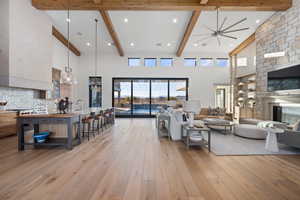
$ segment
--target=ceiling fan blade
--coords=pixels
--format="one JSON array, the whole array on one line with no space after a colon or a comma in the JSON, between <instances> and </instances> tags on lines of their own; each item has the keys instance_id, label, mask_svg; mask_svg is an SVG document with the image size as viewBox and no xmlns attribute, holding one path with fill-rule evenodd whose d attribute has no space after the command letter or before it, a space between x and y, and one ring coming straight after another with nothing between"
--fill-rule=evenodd
<instances>
[{"instance_id":1,"label":"ceiling fan blade","mask_svg":"<svg viewBox=\"0 0 300 200\"><path fill-rule=\"evenodd\" d=\"M247 18L245 18L233 24L222 30L221 31L223 32L241 23L247 20Z\"/></svg>"},{"instance_id":2,"label":"ceiling fan blade","mask_svg":"<svg viewBox=\"0 0 300 200\"><path fill-rule=\"evenodd\" d=\"M234 40L239 39L235 37L222 34L220 34L221 36L233 39L236 39Z\"/></svg>"},{"instance_id":3,"label":"ceiling fan blade","mask_svg":"<svg viewBox=\"0 0 300 200\"><path fill-rule=\"evenodd\" d=\"M223 31L222 33L229 33L241 31L247 30L251 29L248 27L247 28L235 29L236 30L224 31L226 32Z\"/></svg>"},{"instance_id":4,"label":"ceiling fan blade","mask_svg":"<svg viewBox=\"0 0 300 200\"><path fill-rule=\"evenodd\" d=\"M204 26L205 28L213 32L214 32L216 31L212 29L205 25Z\"/></svg>"},{"instance_id":5,"label":"ceiling fan blade","mask_svg":"<svg viewBox=\"0 0 300 200\"><path fill-rule=\"evenodd\" d=\"M219 37L217 35L217 39L219 46L221 46L221 42Z\"/></svg>"},{"instance_id":6,"label":"ceiling fan blade","mask_svg":"<svg viewBox=\"0 0 300 200\"><path fill-rule=\"evenodd\" d=\"M211 36L207 37L205 37L201 39L196 41L198 43L207 39L211 38Z\"/></svg>"},{"instance_id":7,"label":"ceiling fan blade","mask_svg":"<svg viewBox=\"0 0 300 200\"><path fill-rule=\"evenodd\" d=\"M217 24L216 28L218 31L219 23L219 8L217 8Z\"/></svg>"},{"instance_id":8,"label":"ceiling fan blade","mask_svg":"<svg viewBox=\"0 0 300 200\"><path fill-rule=\"evenodd\" d=\"M225 17L219 29L217 30L221 30L225 24L225 23L227 19L227 17Z\"/></svg>"},{"instance_id":9,"label":"ceiling fan blade","mask_svg":"<svg viewBox=\"0 0 300 200\"><path fill-rule=\"evenodd\" d=\"M209 33L205 33L207 34L193 34L192 37L196 37L205 36L209 36L207 35L211 36L213 34Z\"/></svg>"}]
</instances>

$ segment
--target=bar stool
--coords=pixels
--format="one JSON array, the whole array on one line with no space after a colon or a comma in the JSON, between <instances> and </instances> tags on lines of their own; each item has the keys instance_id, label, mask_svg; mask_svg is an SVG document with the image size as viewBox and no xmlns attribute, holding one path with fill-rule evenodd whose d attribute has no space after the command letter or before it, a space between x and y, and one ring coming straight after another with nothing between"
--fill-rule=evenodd
<instances>
[{"instance_id":1,"label":"bar stool","mask_svg":"<svg viewBox=\"0 0 300 200\"><path fill-rule=\"evenodd\" d=\"M82 135L83 139L86 135L87 133L88 142L90 137L91 132L95 138L95 131L92 127L93 121L93 117L91 116L89 116L82 119L82 128L83 126ZM87 131L86 129L87 127Z\"/></svg>"},{"instance_id":2,"label":"bar stool","mask_svg":"<svg viewBox=\"0 0 300 200\"><path fill-rule=\"evenodd\" d=\"M100 133L100 129L101 129L103 133L103 113L101 110L100 113L94 116L93 125L95 132L96 130L98 134ZM96 129L95 127L96 125Z\"/></svg>"},{"instance_id":3,"label":"bar stool","mask_svg":"<svg viewBox=\"0 0 300 200\"><path fill-rule=\"evenodd\" d=\"M114 108L111 108L110 111L110 120L112 125L115 124L115 117L114 112Z\"/></svg>"},{"instance_id":4,"label":"bar stool","mask_svg":"<svg viewBox=\"0 0 300 200\"><path fill-rule=\"evenodd\" d=\"M103 125L104 125L106 129L109 124L109 120L110 122L109 117L110 117L109 113L109 109L106 109L103 114L104 120L102 121L104 121Z\"/></svg>"}]
</instances>

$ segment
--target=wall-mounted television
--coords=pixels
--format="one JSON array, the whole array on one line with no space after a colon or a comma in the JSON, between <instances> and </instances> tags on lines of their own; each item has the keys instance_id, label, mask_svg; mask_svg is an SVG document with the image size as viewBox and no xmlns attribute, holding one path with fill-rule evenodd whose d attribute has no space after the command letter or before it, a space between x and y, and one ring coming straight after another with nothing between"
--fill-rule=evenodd
<instances>
[{"instance_id":1,"label":"wall-mounted television","mask_svg":"<svg viewBox=\"0 0 300 200\"><path fill-rule=\"evenodd\" d=\"M293 66L278 70L269 72L268 75L268 91L270 92L282 90L291 90L300 89L300 65L295 65L297 66Z\"/></svg>"}]
</instances>

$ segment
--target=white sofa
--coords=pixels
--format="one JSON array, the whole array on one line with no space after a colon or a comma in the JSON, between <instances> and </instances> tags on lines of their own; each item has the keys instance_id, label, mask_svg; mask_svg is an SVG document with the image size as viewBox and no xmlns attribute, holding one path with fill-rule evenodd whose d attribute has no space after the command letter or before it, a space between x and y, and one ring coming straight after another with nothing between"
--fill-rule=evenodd
<instances>
[{"instance_id":1,"label":"white sofa","mask_svg":"<svg viewBox=\"0 0 300 200\"><path fill-rule=\"evenodd\" d=\"M251 139L266 139L267 133L267 131L266 130L262 128L258 128L256 125L250 124L238 124L240 125L236 125L235 130L235 135Z\"/></svg>"},{"instance_id":2,"label":"white sofa","mask_svg":"<svg viewBox=\"0 0 300 200\"><path fill-rule=\"evenodd\" d=\"M266 139L267 133L267 132L265 129L257 127L257 124L262 121L261 120L253 119L241 119L239 124L236 125L235 128L234 134L245 138L254 139Z\"/></svg>"},{"instance_id":3,"label":"white sofa","mask_svg":"<svg viewBox=\"0 0 300 200\"><path fill-rule=\"evenodd\" d=\"M171 118L170 127L170 131L172 140L176 141L177 140L181 140L181 132L182 124L186 123L183 120L183 112L179 110L170 109L169 107L168 111Z\"/></svg>"}]
</instances>

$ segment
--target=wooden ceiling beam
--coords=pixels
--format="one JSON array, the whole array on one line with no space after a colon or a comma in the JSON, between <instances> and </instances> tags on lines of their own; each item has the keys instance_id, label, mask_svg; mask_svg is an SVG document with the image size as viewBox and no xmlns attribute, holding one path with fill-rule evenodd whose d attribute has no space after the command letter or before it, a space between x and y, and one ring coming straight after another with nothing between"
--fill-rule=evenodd
<instances>
[{"instance_id":1,"label":"wooden ceiling beam","mask_svg":"<svg viewBox=\"0 0 300 200\"><path fill-rule=\"evenodd\" d=\"M115 45L120 56L124 56L124 52L120 42L117 34L113 26L113 24L110 17L108 13L108 11L102 10L100 10L100 13L107 28L113 41L114 45Z\"/></svg>"},{"instance_id":2,"label":"wooden ceiling beam","mask_svg":"<svg viewBox=\"0 0 300 200\"><path fill-rule=\"evenodd\" d=\"M101 4L102 2L102 0L93 0L95 4Z\"/></svg>"},{"instance_id":3,"label":"wooden ceiling beam","mask_svg":"<svg viewBox=\"0 0 300 200\"><path fill-rule=\"evenodd\" d=\"M222 10L236 10L269 11L279 11L286 10L292 6L292 0L210 0L205 4L201 4L199 0L146 0L148 1L142 0L113 0L115 1L108 0L72 0L69 5L69 0L32 0L32 4L35 8L43 10L66 10L69 6L69 9L74 10L214 10L218 7ZM99 5L98 1L102 1Z\"/></svg>"},{"instance_id":4,"label":"wooden ceiling beam","mask_svg":"<svg viewBox=\"0 0 300 200\"><path fill-rule=\"evenodd\" d=\"M232 51L229 54L229 56L233 56L238 54L244 49L254 42L255 40L255 33L254 33L250 36L244 41L239 45Z\"/></svg>"},{"instance_id":5,"label":"wooden ceiling beam","mask_svg":"<svg viewBox=\"0 0 300 200\"><path fill-rule=\"evenodd\" d=\"M62 44L68 48L69 45L69 50L73 52L76 56L81 56L81 52L70 42L68 46L68 41L63 34L58 31L58 29L56 29L53 25L52 28L52 35L58 39Z\"/></svg>"},{"instance_id":6,"label":"wooden ceiling beam","mask_svg":"<svg viewBox=\"0 0 300 200\"><path fill-rule=\"evenodd\" d=\"M208 3L209 0L200 0L200 4L204 5Z\"/></svg>"},{"instance_id":7,"label":"wooden ceiling beam","mask_svg":"<svg viewBox=\"0 0 300 200\"><path fill-rule=\"evenodd\" d=\"M177 51L176 55L179 57L181 56L186 45L195 26L201 13L201 11L193 11L193 13L191 17L188 25L185 32L180 44Z\"/></svg>"}]
</instances>

